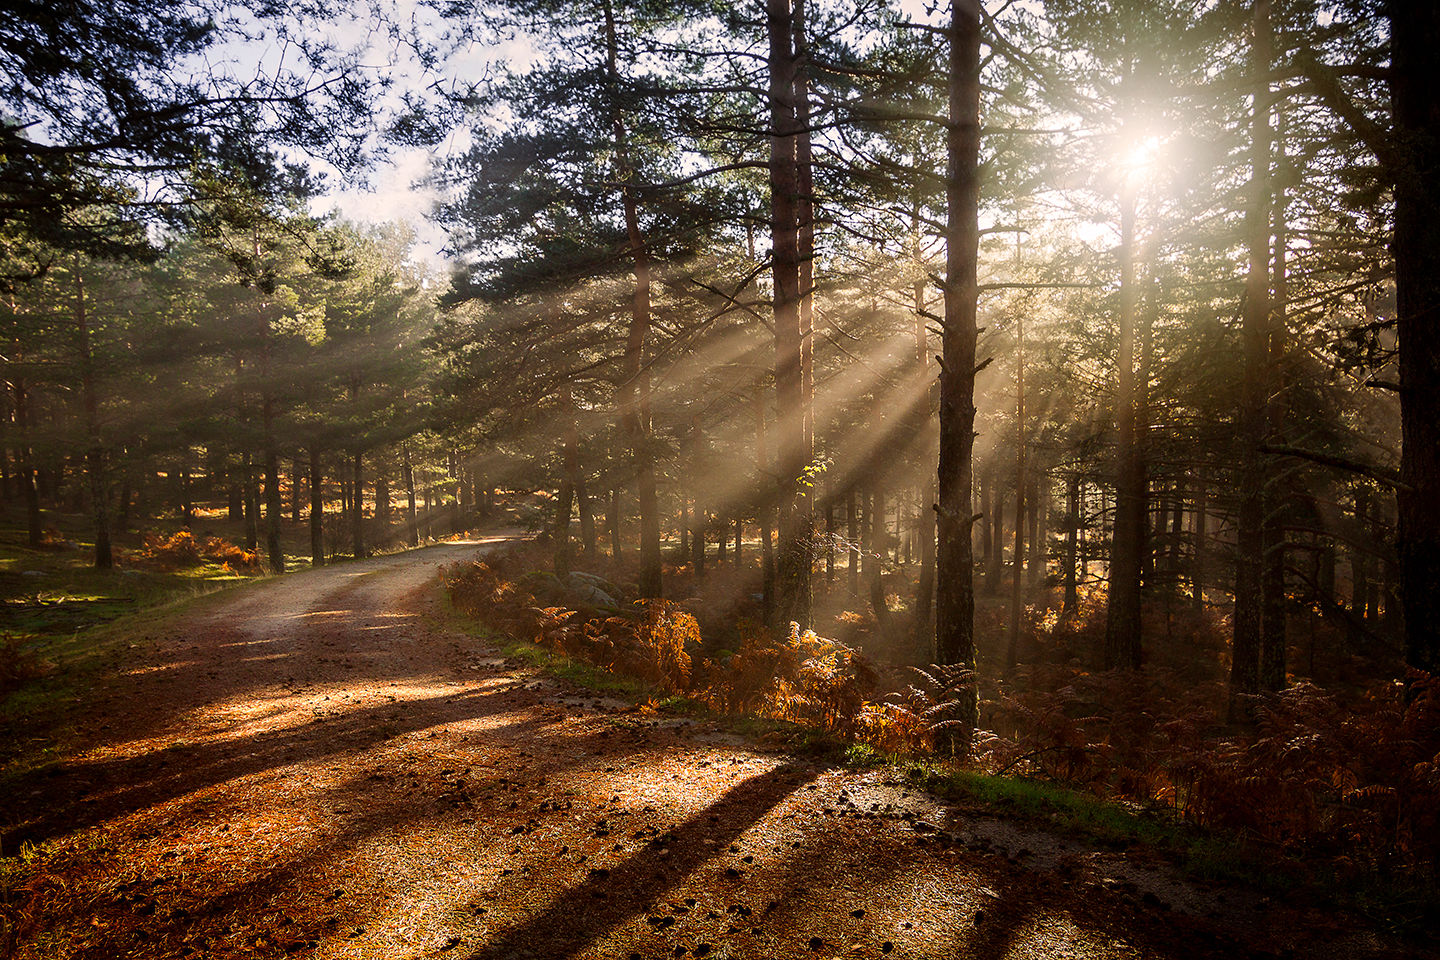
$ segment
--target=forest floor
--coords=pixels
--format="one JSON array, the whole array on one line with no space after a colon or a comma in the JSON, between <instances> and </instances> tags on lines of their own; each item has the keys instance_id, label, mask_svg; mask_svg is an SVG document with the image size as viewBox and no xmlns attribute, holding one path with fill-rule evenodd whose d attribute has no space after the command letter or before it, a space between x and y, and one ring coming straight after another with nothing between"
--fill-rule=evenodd
<instances>
[{"instance_id":1,"label":"forest floor","mask_svg":"<svg viewBox=\"0 0 1440 960\"><path fill-rule=\"evenodd\" d=\"M317 957L394 958L725 957L1434 957L1322 906L1276 901L1250 890L1199 885L1144 851L1105 849L918 792L888 768L849 769L751 742L717 721L660 711L560 681L459 628L441 592L435 570L485 547L458 543L302 572L241 587L148 622L107 673L66 707L63 741L46 763L6 774L0 790L0 956L23 958Z\"/></svg>"}]
</instances>

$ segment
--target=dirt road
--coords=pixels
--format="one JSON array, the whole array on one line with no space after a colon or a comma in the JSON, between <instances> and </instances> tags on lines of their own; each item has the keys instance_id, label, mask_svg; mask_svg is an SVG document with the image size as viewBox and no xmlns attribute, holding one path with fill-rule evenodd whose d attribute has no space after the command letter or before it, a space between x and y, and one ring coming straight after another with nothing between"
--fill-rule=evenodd
<instances>
[{"instance_id":1,"label":"dirt road","mask_svg":"<svg viewBox=\"0 0 1440 960\"><path fill-rule=\"evenodd\" d=\"M1414 956L1376 937L1348 932L1325 911L1274 907L1253 894L1198 889L1117 852L1101 853L1005 821L963 814L893 782L890 774L833 769L758 748L705 722L657 715L558 684L443 625L435 568L475 554L477 545L447 546L296 574L247 588L157 632L129 671L77 708L84 746L25 795L6 799L4 853L22 839L56 843L6 899L9 950L19 957L557 958L562 957L1079 957Z\"/></svg>"}]
</instances>

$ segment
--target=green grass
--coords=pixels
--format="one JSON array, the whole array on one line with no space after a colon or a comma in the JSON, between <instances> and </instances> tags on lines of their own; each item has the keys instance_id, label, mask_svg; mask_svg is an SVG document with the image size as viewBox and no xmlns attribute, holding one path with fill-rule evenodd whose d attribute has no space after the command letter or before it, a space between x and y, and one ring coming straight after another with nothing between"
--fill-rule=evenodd
<instances>
[{"instance_id":1,"label":"green grass","mask_svg":"<svg viewBox=\"0 0 1440 960\"><path fill-rule=\"evenodd\" d=\"M0 788L55 762L70 738L67 716L104 675L121 670L149 640L160 620L212 593L261 578L257 575L243 575L213 563L179 570L158 570L122 563L119 569L102 571L93 568L93 546L81 540L84 519L46 513L47 524L58 523L65 543L38 549L29 548L25 531L11 522L0 522L0 763Z\"/></svg>"}]
</instances>

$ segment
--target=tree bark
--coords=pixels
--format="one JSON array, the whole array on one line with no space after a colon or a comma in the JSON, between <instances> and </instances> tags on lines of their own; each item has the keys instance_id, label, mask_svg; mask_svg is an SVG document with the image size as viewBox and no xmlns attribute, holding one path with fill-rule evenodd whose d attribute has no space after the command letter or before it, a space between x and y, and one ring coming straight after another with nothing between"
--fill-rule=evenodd
<instances>
[{"instance_id":1,"label":"tree bark","mask_svg":"<svg viewBox=\"0 0 1440 960\"><path fill-rule=\"evenodd\" d=\"M353 553L354 559L362 559L368 556L364 533L363 454L357 450L352 457L352 489L351 493L352 509L352 531Z\"/></svg>"},{"instance_id":2,"label":"tree bark","mask_svg":"<svg viewBox=\"0 0 1440 960\"><path fill-rule=\"evenodd\" d=\"M1077 562L1078 533L1080 521L1080 476L1076 473L1070 476L1067 481L1066 543L1065 550L1063 612L1073 614L1078 607Z\"/></svg>"},{"instance_id":3,"label":"tree bark","mask_svg":"<svg viewBox=\"0 0 1440 960\"><path fill-rule=\"evenodd\" d=\"M554 526L555 552L554 566L556 575L563 578L569 573L571 560L570 523L579 478L578 431L569 385L561 385L559 400L562 423L562 476L557 499Z\"/></svg>"},{"instance_id":4,"label":"tree bark","mask_svg":"<svg viewBox=\"0 0 1440 960\"><path fill-rule=\"evenodd\" d=\"M301 491L302 466L300 458L296 456L291 459L291 501L292 521L297 524L301 521L303 497Z\"/></svg>"},{"instance_id":5,"label":"tree bark","mask_svg":"<svg viewBox=\"0 0 1440 960\"><path fill-rule=\"evenodd\" d=\"M88 444L85 456L92 516L95 534L94 565L97 569L108 570L114 567L109 509L109 493L106 475L106 453L100 431L99 406L90 324L83 279L80 272L80 256L73 257L74 313L81 378L82 403Z\"/></svg>"},{"instance_id":6,"label":"tree bark","mask_svg":"<svg viewBox=\"0 0 1440 960\"><path fill-rule=\"evenodd\" d=\"M283 507L279 483L279 452L274 432L275 402L268 388L262 400L262 421L264 430L266 549L269 568L272 573L284 573L285 562L280 540L280 529Z\"/></svg>"},{"instance_id":7,"label":"tree bark","mask_svg":"<svg viewBox=\"0 0 1440 960\"><path fill-rule=\"evenodd\" d=\"M1263 620L1264 520L1268 457L1261 451L1266 438L1266 393L1268 373L1270 296L1270 219L1271 99L1269 75L1271 64L1270 0L1256 0L1253 9L1252 74L1254 81L1251 116L1251 177L1246 226L1249 260L1242 325L1243 374L1240 389L1239 431L1243 458L1239 473L1239 505L1236 522L1236 581L1232 636L1232 660L1229 687L1229 716L1232 722L1251 718L1252 698L1259 692Z\"/></svg>"},{"instance_id":8,"label":"tree bark","mask_svg":"<svg viewBox=\"0 0 1440 960\"><path fill-rule=\"evenodd\" d=\"M648 251L639 222L638 206L631 187L632 173L625 124L619 101L618 43L615 17L611 0L605 0L603 7L606 28L607 62L613 109L611 121L616 151L617 177L634 277L634 284L624 358L624 377L620 392L621 417L629 440L635 470L640 530L640 568L637 586L642 597L661 597L663 593L660 527L653 444L651 437L650 378L645 360L646 342L651 324L651 271Z\"/></svg>"},{"instance_id":9,"label":"tree bark","mask_svg":"<svg viewBox=\"0 0 1440 960\"><path fill-rule=\"evenodd\" d=\"M324 539L324 492L320 446L317 441L309 446L309 480L310 508L309 525L312 567L319 567L325 564Z\"/></svg>"},{"instance_id":10,"label":"tree bark","mask_svg":"<svg viewBox=\"0 0 1440 960\"><path fill-rule=\"evenodd\" d=\"M413 467L408 444L404 444L402 448L402 477L406 490L407 504L408 541L411 547L419 546L419 528L417 514L416 493Z\"/></svg>"},{"instance_id":11,"label":"tree bark","mask_svg":"<svg viewBox=\"0 0 1440 960\"><path fill-rule=\"evenodd\" d=\"M1146 521L1144 467L1139 451L1137 378L1135 365L1137 304L1135 256L1136 208L1135 184L1127 182L1122 189L1121 218L1119 316L1116 415L1118 429L1115 462L1116 503L1110 554L1104 659L1105 669L1139 669L1141 664L1141 586L1144 526Z\"/></svg>"},{"instance_id":12,"label":"tree bark","mask_svg":"<svg viewBox=\"0 0 1440 960\"><path fill-rule=\"evenodd\" d=\"M775 566L772 539L772 515L771 496L774 490L769 459L767 425L763 390L757 388L753 400L756 436L756 461L760 506L757 516L761 546L762 617L767 626L774 622Z\"/></svg>"},{"instance_id":13,"label":"tree bark","mask_svg":"<svg viewBox=\"0 0 1440 960\"><path fill-rule=\"evenodd\" d=\"M800 173L797 154L796 59L793 48L794 20L789 0L766 0L770 109L770 143L769 178L771 217L777 452L779 507L775 606L772 625L782 631L791 621L807 629L812 619L811 575L813 554L813 524L806 472L813 456L806 443L807 400L804 387L799 230Z\"/></svg>"},{"instance_id":14,"label":"tree bark","mask_svg":"<svg viewBox=\"0 0 1440 960\"><path fill-rule=\"evenodd\" d=\"M1026 497L1028 485L1026 455L1027 440L1025 424L1024 347L1024 326L1023 315L1016 315L1016 441L1015 448L1016 464L1013 566L1006 666L1007 674L1013 672L1018 662L1023 607L1026 509Z\"/></svg>"},{"instance_id":15,"label":"tree bark","mask_svg":"<svg viewBox=\"0 0 1440 960\"><path fill-rule=\"evenodd\" d=\"M1440 549L1440 133L1440 70L1434 52L1440 48L1440 9L1435 4L1388 0L1386 7L1390 21L1393 137L1402 153L1395 184L1395 225L1393 241L1396 275L1402 447L1398 504L1397 544L1407 666L1432 673L1440 672Z\"/></svg>"},{"instance_id":16,"label":"tree bark","mask_svg":"<svg viewBox=\"0 0 1440 960\"><path fill-rule=\"evenodd\" d=\"M937 530L936 657L942 663L975 668L972 526L972 463L975 415L974 390L977 334L980 111L980 3L976 0L950 0L946 196L947 216L941 376L940 380ZM971 733L978 722L978 699L974 686L966 686L961 693L961 720L967 729L950 737L952 748L968 752Z\"/></svg>"}]
</instances>

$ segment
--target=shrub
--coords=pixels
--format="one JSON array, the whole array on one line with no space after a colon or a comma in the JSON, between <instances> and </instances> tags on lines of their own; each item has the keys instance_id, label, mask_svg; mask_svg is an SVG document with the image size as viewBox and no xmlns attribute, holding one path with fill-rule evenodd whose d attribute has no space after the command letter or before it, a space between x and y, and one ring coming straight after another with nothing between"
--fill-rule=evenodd
<instances>
[{"instance_id":1,"label":"shrub","mask_svg":"<svg viewBox=\"0 0 1440 960\"><path fill-rule=\"evenodd\" d=\"M259 553L246 550L222 538L211 536L199 542L189 530L182 530L168 537L154 533L146 534L143 547L134 555L134 562L140 565L162 570L174 570L197 566L205 562L222 564L234 572L250 572L259 568Z\"/></svg>"}]
</instances>

